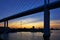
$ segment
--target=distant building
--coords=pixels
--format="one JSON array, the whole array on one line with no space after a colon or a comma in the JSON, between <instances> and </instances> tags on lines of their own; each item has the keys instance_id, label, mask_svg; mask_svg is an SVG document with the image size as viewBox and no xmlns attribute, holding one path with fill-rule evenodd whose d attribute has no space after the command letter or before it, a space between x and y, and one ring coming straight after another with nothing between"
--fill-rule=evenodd
<instances>
[{"instance_id":1,"label":"distant building","mask_svg":"<svg viewBox=\"0 0 60 40\"><path fill-rule=\"evenodd\" d=\"M35 29L35 26L32 26L32 29Z\"/></svg>"}]
</instances>

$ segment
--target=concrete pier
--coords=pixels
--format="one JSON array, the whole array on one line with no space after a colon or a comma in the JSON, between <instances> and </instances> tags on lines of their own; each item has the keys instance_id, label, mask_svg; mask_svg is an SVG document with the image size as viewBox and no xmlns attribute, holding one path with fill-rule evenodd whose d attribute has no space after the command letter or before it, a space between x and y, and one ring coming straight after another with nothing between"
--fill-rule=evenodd
<instances>
[{"instance_id":1,"label":"concrete pier","mask_svg":"<svg viewBox=\"0 0 60 40\"><path fill-rule=\"evenodd\" d=\"M46 37L44 38L49 37L50 37L50 16L49 5L46 4L49 4L49 0L44 0L45 7L44 12L44 33L43 37ZM46 5L47 5L47 6L46 7Z\"/></svg>"}]
</instances>

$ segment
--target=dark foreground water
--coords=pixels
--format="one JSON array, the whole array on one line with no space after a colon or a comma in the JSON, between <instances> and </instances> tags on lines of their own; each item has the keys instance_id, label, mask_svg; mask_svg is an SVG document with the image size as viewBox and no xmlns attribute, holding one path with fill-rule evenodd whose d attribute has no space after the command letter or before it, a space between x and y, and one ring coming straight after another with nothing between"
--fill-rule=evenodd
<instances>
[{"instance_id":1,"label":"dark foreground water","mask_svg":"<svg viewBox=\"0 0 60 40\"><path fill-rule=\"evenodd\" d=\"M18 33L14 33L4 34L0 35L0 40L44 40L43 35L43 33L39 32L34 33L30 32L16 32ZM51 30L52 32L50 38L50 40L60 40L60 30Z\"/></svg>"}]
</instances>

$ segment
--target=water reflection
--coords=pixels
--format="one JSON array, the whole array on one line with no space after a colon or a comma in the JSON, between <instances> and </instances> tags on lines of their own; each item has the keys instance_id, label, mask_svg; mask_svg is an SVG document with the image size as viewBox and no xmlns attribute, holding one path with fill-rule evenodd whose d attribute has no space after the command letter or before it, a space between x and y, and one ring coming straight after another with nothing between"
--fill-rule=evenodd
<instances>
[{"instance_id":1,"label":"water reflection","mask_svg":"<svg viewBox=\"0 0 60 40\"><path fill-rule=\"evenodd\" d=\"M42 38L45 40L50 40L50 37L46 36Z\"/></svg>"},{"instance_id":2,"label":"water reflection","mask_svg":"<svg viewBox=\"0 0 60 40\"><path fill-rule=\"evenodd\" d=\"M32 33L32 40L34 40L34 33Z\"/></svg>"},{"instance_id":3,"label":"water reflection","mask_svg":"<svg viewBox=\"0 0 60 40\"><path fill-rule=\"evenodd\" d=\"M50 40L51 33L48 34L50 35L47 35L43 34L43 39L46 40Z\"/></svg>"},{"instance_id":4,"label":"water reflection","mask_svg":"<svg viewBox=\"0 0 60 40\"><path fill-rule=\"evenodd\" d=\"M43 34L39 32L34 33L36 32L30 33L32 32L22 32L22 36L20 31L19 33L18 31L17 36L17 40L22 40L20 39L25 40L42 40L43 38L42 36Z\"/></svg>"},{"instance_id":5,"label":"water reflection","mask_svg":"<svg viewBox=\"0 0 60 40\"><path fill-rule=\"evenodd\" d=\"M59 30L54 30L53 33L52 32L50 37L43 37L43 33L39 32L35 32L37 33L33 32L34 33L28 32L20 32L14 33L4 34L0 34L0 40L60 40L60 30L58 31ZM1 37L1 35L2 35L2 36Z\"/></svg>"}]
</instances>

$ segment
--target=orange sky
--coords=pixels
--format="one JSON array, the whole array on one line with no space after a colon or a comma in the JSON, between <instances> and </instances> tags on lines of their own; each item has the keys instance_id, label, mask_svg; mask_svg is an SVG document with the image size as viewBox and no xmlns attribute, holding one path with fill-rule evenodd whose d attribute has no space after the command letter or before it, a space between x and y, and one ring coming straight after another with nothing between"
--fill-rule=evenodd
<instances>
[{"instance_id":1,"label":"orange sky","mask_svg":"<svg viewBox=\"0 0 60 40\"><path fill-rule=\"evenodd\" d=\"M32 28L32 26L35 26L35 28L43 28L44 27L44 23L45 22L41 21L36 22L28 23L34 20L37 20L35 19L27 19L25 20L21 23L20 19L19 21L11 22L9 23L9 27L12 28L25 28L23 27L28 28ZM50 27L55 28L60 28L60 20L51 20L50 23ZM0 23L0 26L4 25L2 24L4 23ZM28 20L28 21L27 22L27 20Z\"/></svg>"}]
</instances>

